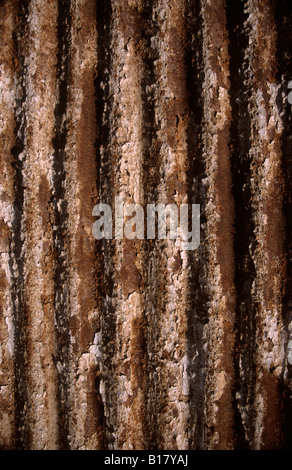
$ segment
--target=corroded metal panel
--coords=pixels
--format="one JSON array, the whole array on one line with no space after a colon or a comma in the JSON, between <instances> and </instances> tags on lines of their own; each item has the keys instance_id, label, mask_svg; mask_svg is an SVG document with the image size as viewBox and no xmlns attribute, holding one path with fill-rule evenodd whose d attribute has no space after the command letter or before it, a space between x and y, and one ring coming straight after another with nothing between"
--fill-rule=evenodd
<instances>
[{"instance_id":1,"label":"corroded metal panel","mask_svg":"<svg viewBox=\"0 0 292 470\"><path fill-rule=\"evenodd\" d=\"M0 445L2 449L192 450L207 449L283 449L291 446L291 369L292 365L291 272L291 193L292 109L290 104L292 7L287 0L4 0L0 2L1 61L0 66ZM101 202L111 208L113 228L120 224L118 203L121 199L125 205L138 204L145 216L146 224L149 204L200 206L200 241L194 249L186 249L182 237L148 237L145 223L139 237L126 236L129 217L122 220L123 235L104 238L95 237L93 208Z\"/></svg>"}]
</instances>

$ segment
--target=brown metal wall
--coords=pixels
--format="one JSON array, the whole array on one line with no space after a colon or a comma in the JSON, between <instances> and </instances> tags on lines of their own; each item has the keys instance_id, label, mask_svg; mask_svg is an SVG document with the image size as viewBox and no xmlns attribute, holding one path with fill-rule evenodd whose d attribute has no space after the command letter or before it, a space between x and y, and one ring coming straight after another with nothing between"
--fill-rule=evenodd
<instances>
[{"instance_id":1,"label":"brown metal wall","mask_svg":"<svg viewBox=\"0 0 292 470\"><path fill-rule=\"evenodd\" d=\"M260 449L288 448L291 443L291 378L292 356L291 329L291 194L292 110L287 100L288 82L292 80L291 55L292 8L288 0L34 0L26 1L0 1L1 62L0 67L0 397L0 445L2 449ZM148 203L201 204L201 236L199 249L184 252L180 240L95 240L92 234L94 205L101 201L114 207L114 197L120 195L126 203L139 203L146 209Z\"/></svg>"}]
</instances>

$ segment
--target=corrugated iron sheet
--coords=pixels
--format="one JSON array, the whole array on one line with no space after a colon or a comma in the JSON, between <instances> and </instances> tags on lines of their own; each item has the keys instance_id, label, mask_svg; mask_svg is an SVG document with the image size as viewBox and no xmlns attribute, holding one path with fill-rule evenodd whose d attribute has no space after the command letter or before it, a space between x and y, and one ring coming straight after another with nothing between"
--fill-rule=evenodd
<instances>
[{"instance_id":1,"label":"corrugated iron sheet","mask_svg":"<svg viewBox=\"0 0 292 470\"><path fill-rule=\"evenodd\" d=\"M190 449L281 449L291 447L291 369L292 365L291 270L291 194L292 110L288 98L292 69L291 59L292 9L289 0L5 0L0 2L1 63L0 68L0 443L1 449ZM179 239L94 239L92 208L101 201L113 207L117 195L127 204L138 203L146 210L147 204L200 204L200 243L198 249L185 251Z\"/></svg>"}]
</instances>

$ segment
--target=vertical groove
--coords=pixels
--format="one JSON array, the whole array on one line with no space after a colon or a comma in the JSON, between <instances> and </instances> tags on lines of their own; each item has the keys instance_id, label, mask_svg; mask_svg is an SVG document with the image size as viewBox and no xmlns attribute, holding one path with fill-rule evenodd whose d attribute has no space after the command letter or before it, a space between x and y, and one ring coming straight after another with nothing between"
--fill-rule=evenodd
<instances>
[{"instance_id":1,"label":"vertical groove","mask_svg":"<svg viewBox=\"0 0 292 470\"><path fill-rule=\"evenodd\" d=\"M68 437L69 431L68 403L69 355L69 325L68 312L69 294L67 284L68 268L66 256L66 222L68 215L64 184L66 176L64 164L67 135L67 126L66 115L68 99L68 91L67 86L69 71L70 18L70 0L58 0L58 23L57 32L58 42L57 65L57 78L58 88L57 93L58 99L55 109L55 136L53 140L54 149L53 164L53 189L52 193L53 221L53 238L55 262L55 272L54 276L55 290L55 298L54 307L55 311L56 345L56 354L52 356L58 372L58 415L59 449L69 449Z\"/></svg>"},{"instance_id":2,"label":"vertical groove","mask_svg":"<svg viewBox=\"0 0 292 470\"><path fill-rule=\"evenodd\" d=\"M159 189L161 157L160 152L160 142L158 136L158 126L156 118L156 104L158 93L156 85L157 75L155 64L159 57L158 49L152 38L158 34L158 26L155 13L155 1L145 1L142 13L142 35L143 41L142 45L143 75L141 83L142 92L141 96L142 102L143 138L142 143L143 165L144 211L149 203L156 203L159 199ZM144 279L143 287L144 291L146 328L146 347L147 387L146 418L148 434L148 449L157 449L159 445L158 429L159 415L158 400L160 385L158 380L157 367L157 318L159 310L163 308L163 297L160 272L163 261L158 242L154 240L147 240L144 245L143 263Z\"/></svg>"},{"instance_id":3,"label":"vertical groove","mask_svg":"<svg viewBox=\"0 0 292 470\"><path fill-rule=\"evenodd\" d=\"M11 290L13 299L14 333L15 381L15 390L14 394L15 402L15 432L14 436L16 448L25 449L28 445L29 424L27 421L27 402L28 398L27 383L27 372L26 368L27 352L26 334L27 330L27 306L25 300L22 286L24 279L23 227L23 210L24 200L23 167L26 156L23 152L25 147L26 133L26 72L25 57L26 36L28 8L28 4L20 4L17 19L17 24L14 35L15 49L18 62L17 74L15 78L16 82L16 100L17 106L15 120L16 124L15 131L15 145L11 151L14 158L12 165L15 173L14 180L14 218L12 224L12 236L10 249L11 255L9 262L12 280Z\"/></svg>"},{"instance_id":4,"label":"vertical groove","mask_svg":"<svg viewBox=\"0 0 292 470\"><path fill-rule=\"evenodd\" d=\"M97 72L95 80L96 96L97 148L97 188L96 203L102 202L110 205L114 197L112 188L111 165L111 151L110 144L112 135L111 122L112 116L113 96L110 86L110 80L112 69L112 2L101 0L96 7L97 39ZM96 269L98 280L97 292L96 294L99 299L99 309L101 313L101 346L102 356L100 376L97 380L97 386L100 390L104 413L105 439L105 446L110 449L113 444L113 435L115 427L116 405L116 389L114 377L114 367L116 327L114 289L113 274L115 270L113 261L114 249L112 242L104 239L96 242L98 257L96 264ZM108 403L113 403L109 408Z\"/></svg>"},{"instance_id":5,"label":"vertical groove","mask_svg":"<svg viewBox=\"0 0 292 470\"><path fill-rule=\"evenodd\" d=\"M255 340L255 306L252 300L251 291L255 276L255 268L251 253L254 242L254 235L255 225L252 218L250 178L250 162L249 153L251 145L251 121L248 106L248 97L250 90L248 83L248 64L244 52L248 46L248 33L245 27L246 15L244 9L244 3L240 1L227 2L227 21L229 33L229 51L231 67L230 73L231 87L232 120L230 144L231 148L231 158L233 174L233 195L235 203L235 235L234 242L235 264L235 281L237 301L236 318L236 336L237 352L234 358L236 374L235 407L237 418L237 431L240 446L246 447L253 434L253 413L251 405L254 401L255 393L255 380L254 353L256 345Z\"/></svg>"},{"instance_id":6,"label":"vertical groove","mask_svg":"<svg viewBox=\"0 0 292 470\"><path fill-rule=\"evenodd\" d=\"M203 22L200 2L191 0L187 2L188 10L186 37L186 52L187 82L189 106L189 117L187 139L189 159L188 188L190 202L200 204L201 225L200 230L200 244L197 250L190 253L190 263L191 269L189 281L190 285L188 321L188 342L189 366L188 370L190 391L189 395L190 415L188 424L189 430L189 445L191 449L201 450L205 448L205 420L204 416L205 400L206 368L206 354L204 330L208 321L208 307L209 297L207 281L206 236L206 189L204 183L206 176L206 170L202 156L203 142L203 92L204 72L203 49Z\"/></svg>"}]
</instances>

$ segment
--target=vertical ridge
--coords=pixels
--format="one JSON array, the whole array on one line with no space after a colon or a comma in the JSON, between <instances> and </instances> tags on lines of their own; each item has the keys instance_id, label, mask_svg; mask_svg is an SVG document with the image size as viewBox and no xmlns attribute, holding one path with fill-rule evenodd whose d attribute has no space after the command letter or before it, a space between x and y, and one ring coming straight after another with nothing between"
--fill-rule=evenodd
<instances>
[{"instance_id":1,"label":"vertical ridge","mask_svg":"<svg viewBox=\"0 0 292 470\"><path fill-rule=\"evenodd\" d=\"M28 448L33 449L56 448L56 411L55 394L56 371L52 361L52 355L55 339L53 323L53 308L54 288L52 280L53 272L51 255L52 249L52 230L49 210L52 173L52 140L54 122L55 62L57 45L55 24L56 18L56 5L53 1L47 4L38 0L32 0L27 11L27 48L25 57L27 82L26 93L26 127L24 152L26 156L22 169L23 175L24 197L23 205L24 217L22 236L24 240L23 250L25 254L23 265L24 282L22 287L27 305L27 321L26 340L27 354L26 361L28 398L26 414L29 422L34 424L29 430ZM41 12L42 7L46 8L47 15L45 20ZM45 45L46 53L40 54ZM46 113L42 113L45 107Z\"/></svg>"},{"instance_id":2,"label":"vertical ridge","mask_svg":"<svg viewBox=\"0 0 292 470\"><path fill-rule=\"evenodd\" d=\"M188 401L188 381L187 372L188 362L186 337L187 319L186 307L188 283L188 253L182 249L181 240L170 240L168 235L167 239L158 241L157 247L161 252L157 274L163 294L163 299L159 303L156 310L157 334L156 338L157 396L157 416L158 422L157 431L158 449L188 449L188 432L186 426L189 412ZM186 140L188 108L186 85L186 71L184 42L185 2L177 0L171 4L165 1L159 1L154 5L157 24L157 35L155 39L158 51L158 57L155 63L158 90L156 105L157 139L159 143L159 170L160 178L156 203L181 205L188 203L187 184L187 147Z\"/></svg>"},{"instance_id":3,"label":"vertical ridge","mask_svg":"<svg viewBox=\"0 0 292 470\"><path fill-rule=\"evenodd\" d=\"M96 248L91 226L93 222L92 214L93 200L97 191L97 169L95 159L95 146L97 137L94 78L96 74L97 64L97 42L96 19L96 1L72 1L70 10L71 24L71 38L68 52L70 63L68 81L70 85L67 104L67 144L74 152L67 152L65 166L66 170L65 193L68 215L67 227L68 287L70 294L70 306L68 324L70 339L68 364L69 384L68 390L69 410L69 448L80 449L101 449L104 444L100 390L96 385L100 372L100 317L95 290L95 278Z\"/></svg>"},{"instance_id":4,"label":"vertical ridge","mask_svg":"<svg viewBox=\"0 0 292 470\"><path fill-rule=\"evenodd\" d=\"M145 415L145 390L147 386L143 369L145 334L145 325L144 308L141 287L142 272L143 242L139 240L131 240L124 239L115 241L115 261L117 273L116 335L117 349L120 353L116 356L117 404L117 416L118 424L116 432L116 446L122 449L129 448L139 450L147 448L147 437L143 431L146 424ZM141 141L142 133L142 105L141 96L142 62L138 44L141 39L140 25L143 2L126 2L116 1L113 8L114 26L113 44L115 53L113 60L113 90L114 94L113 115L113 127L115 131L112 142L113 158L116 168L113 180L115 196L121 196L125 204L134 203L143 204L143 189L141 185L142 153Z\"/></svg>"},{"instance_id":5,"label":"vertical ridge","mask_svg":"<svg viewBox=\"0 0 292 470\"><path fill-rule=\"evenodd\" d=\"M284 354L284 334L282 312L283 240L284 242L284 222L282 209L283 199L282 193L283 189L282 158L280 144L283 127L281 111L277 104L280 85L275 81L276 65L276 34L272 4L267 5L260 1L247 1L247 23L250 29L250 37L255 45L248 57L251 69L251 99L249 105L249 110L251 117L252 143L250 151L251 163L251 184L253 217L255 225L255 245L253 253L253 259L256 271L255 281L252 287L253 300L256 306L256 343L259 345L255 354L256 376L256 393L254 405L255 415L255 433L251 444L255 449L281 448L283 443L280 386L280 378L282 374ZM264 35L267 28L272 33L268 36Z\"/></svg>"},{"instance_id":6,"label":"vertical ridge","mask_svg":"<svg viewBox=\"0 0 292 470\"><path fill-rule=\"evenodd\" d=\"M230 155L229 151L231 107L230 102L229 61L226 34L225 1L220 0L211 5L207 2L202 1L204 76L203 94L204 98L203 154L207 174L206 207L207 229L208 286L210 301L208 312L208 323L206 327L207 352L206 357L206 383L205 406L206 432L205 447L213 449L234 449L234 417L232 403L232 391L234 384L233 354L234 346L235 296L233 279L234 275L233 231L234 206L231 191ZM215 4L218 8L214 9Z\"/></svg>"}]
</instances>

